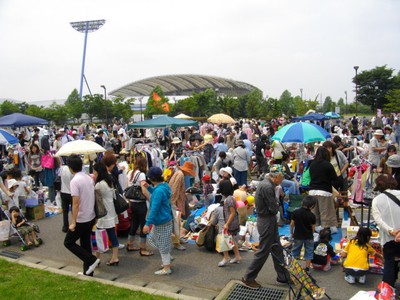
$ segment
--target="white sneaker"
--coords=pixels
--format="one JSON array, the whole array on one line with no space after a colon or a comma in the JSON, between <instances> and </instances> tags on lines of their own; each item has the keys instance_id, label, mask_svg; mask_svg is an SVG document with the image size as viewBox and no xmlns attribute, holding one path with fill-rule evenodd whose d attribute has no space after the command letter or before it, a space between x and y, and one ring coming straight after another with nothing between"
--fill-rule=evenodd
<instances>
[{"instance_id":1,"label":"white sneaker","mask_svg":"<svg viewBox=\"0 0 400 300\"><path fill-rule=\"evenodd\" d=\"M346 275L345 278L346 281L350 284L354 284L355 282L355 277L350 275Z\"/></svg>"},{"instance_id":2,"label":"white sneaker","mask_svg":"<svg viewBox=\"0 0 400 300\"><path fill-rule=\"evenodd\" d=\"M125 244L119 244L118 248L120 249L124 249L125 248Z\"/></svg>"},{"instance_id":3,"label":"white sneaker","mask_svg":"<svg viewBox=\"0 0 400 300\"><path fill-rule=\"evenodd\" d=\"M96 261L91 265L90 265L88 269L85 273L87 275L88 275L94 272L94 271L100 262L100 259L96 259Z\"/></svg>"},{"instance_id":4,"label":"white sneaker","mask_svg":"<svg viewBox=\"0 0 400 300\"><path fill-rule=\"evenodd\" d=\"M358 280L360 284L365 284L366 280L366 275L362 275L364 276L360 276Z\"/></svg>"}]
</instances>

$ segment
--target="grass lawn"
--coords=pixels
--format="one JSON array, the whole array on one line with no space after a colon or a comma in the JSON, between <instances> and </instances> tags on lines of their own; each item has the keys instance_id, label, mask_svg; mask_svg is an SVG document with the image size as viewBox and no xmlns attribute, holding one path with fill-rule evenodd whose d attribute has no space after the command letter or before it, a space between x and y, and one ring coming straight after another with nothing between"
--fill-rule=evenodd
<instances>
[{"instance_id":1,"label":"grass lawn","mask_svg":"<svg viewBox=\"0 0 400 300\"><path fill-rule=\"evenodd\" d=\"M152 299L171 299L165 297L152 295L141 292L111 286L91 281L80 280L72 277L55 274L45 271L27 267L0 259L0 299L27 299L31 300L38 299L94 299L98 300L103 299L139 299L143 300Z\"/></svg>"}]
</instances>

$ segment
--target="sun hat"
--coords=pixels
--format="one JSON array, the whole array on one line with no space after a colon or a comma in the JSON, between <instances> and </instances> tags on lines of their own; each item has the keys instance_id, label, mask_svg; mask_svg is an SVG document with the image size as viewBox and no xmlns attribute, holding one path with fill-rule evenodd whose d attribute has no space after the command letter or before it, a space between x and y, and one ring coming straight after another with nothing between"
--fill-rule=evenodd
<instances>
[{"instance_id":1,"label":"sun hat","mask_svg":"<svg viewBox=\"0 0 400 300\"><path fill-rule=\"evenodd\" d=\"M188 161L185 161L183 165L179 167L183 172L185 172L194 177L196 176L196 174L194 170L194 164L192 162Z\"/></svg>"},{"instance_id":2,"label":"sun hat","mask_svg":"<svg viewBox=\"0 0 400 300\"><path fill-rule=\"evenodd\" d=\"M13 187L13 186L17 186L20 184L14 179L9 179L7 183L9 189Z\"/></svg>"},{"instance_id":3,"label":"sun hat","mask_svg":"<svg viewBox=\"0 0 400 300\"><path fill-rule=\"evenodd\" d=\"M125 130L122 128L120 128L117 133L119 134L117 135L125 134Z\"/></svg>"},{"instance_id":4,"label":"sun hat","mask_svg":"<svg viewBox=\"0 0 400 300\"><path fill-rule=\"evenodd\" d=\"M221 176L223 176L223 172L225 172L229 174L230 176L234 176L232 175L233 171L231 167L224 167L226 168L221 168L219 172Z\"/></svg>"},{"instance_id":5,"label":"sun hat","mask_svg":"<svg viewBox=\"0 0 400 300\"><path fill-rule=\"evenodd\" d=\"M389 157L386 162L386 165L392 168L399 168L400 166L400 156L396 154L390 156Z\"/></svg>"},{"instance_id":6,"label":"sun hat","mask_svg":"<svg viewBox=\"0 0 400 300\"><path fill-rule=\"evenodd\" d=\"M180 138L178 137L174 137L172 141L172 144L177 144L182 142Z\"/></svg>"},{"instance_id":7,"label":"sun hat","mask_svg":"<svg viewBox=\"0 0 400 300\"><path fill-rule=\"evenodd\" d=\"M163 171L158 167L150 167L146 175L147 175L148 178L153 179L162 179Z\"/></svg>"},{"instance_id":8,"label":"sun hat","mask_svg":"<svg viewBox=\"0 0 400 300\"><path fill-rule=\"evenodd\" d=\"M380 129L374 131L373 135L379 135L383 136L384 134L382 130Z\"/></svg>"}]
</instances>

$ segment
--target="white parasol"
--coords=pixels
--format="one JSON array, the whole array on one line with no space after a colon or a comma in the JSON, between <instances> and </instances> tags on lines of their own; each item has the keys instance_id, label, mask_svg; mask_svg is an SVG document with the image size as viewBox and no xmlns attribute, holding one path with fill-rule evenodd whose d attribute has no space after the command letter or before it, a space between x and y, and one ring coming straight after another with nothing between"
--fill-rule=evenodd
<instances>
[{"instance_id":1,"label":"white parasol","mask_svg":"<svg viewBox=\"0 0 400 300\"><path fill-rule=\"evenodd\" d=\"M67 143L61 147L57 153L56 152L55 156L69 156L73 154L88 154L86 155L98 153L107 151L106 150L106 149L101 146L95 142L94 142L87 140L75 140L77 141L72 141Z\"/></svg>"}]
</instances>

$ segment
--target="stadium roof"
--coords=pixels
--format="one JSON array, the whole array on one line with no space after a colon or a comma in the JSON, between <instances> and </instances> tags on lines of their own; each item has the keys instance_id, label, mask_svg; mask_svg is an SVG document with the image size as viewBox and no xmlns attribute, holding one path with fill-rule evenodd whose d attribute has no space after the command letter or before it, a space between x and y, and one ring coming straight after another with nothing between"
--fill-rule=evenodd
<instances>
[{"instance_id":1,"label":"stadium roof","mask_svg":"<svg viewBox=\"0 0 400 300\"><path fill-rule=\"evenodd\" d=\"M110 92L110 94L115 96L120 95L127 97L149 96L156 86L160 86L166 96L191 96L194 92L198 93L203 92L208 89L213 89L219 92L217 93L229 96L240 96L246 94L255 89L258 89L256 87L246 83L230 79L220 78L222 77L199 75L183 75L169 75L152 77L131 83Z\"/></svg>"}]
</instances>

